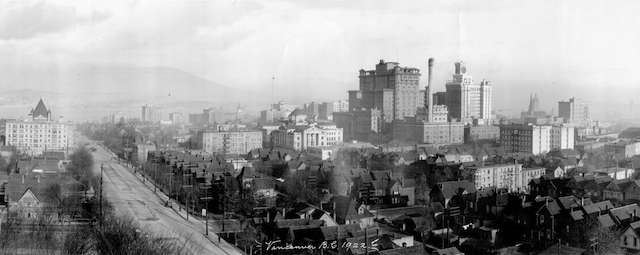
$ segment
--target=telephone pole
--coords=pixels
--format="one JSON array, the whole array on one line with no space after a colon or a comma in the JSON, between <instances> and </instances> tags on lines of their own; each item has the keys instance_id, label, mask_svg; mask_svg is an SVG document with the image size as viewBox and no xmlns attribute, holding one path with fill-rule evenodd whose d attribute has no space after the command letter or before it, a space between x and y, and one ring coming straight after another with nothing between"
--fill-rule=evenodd
<instances>
[{"instance_id":1,"label":"telephone pole","mask_svg":"<svg viewBox=\"0 0 640 255\"><path fill-rule=\"evenodd\" d=\"M102 200L103 194L103 173L104 165L102 162L100 169L101 174L100 175L100 195L99 199L100 217L100 225L102 228L103 224L103 216L104 218L103 211L103 198Z\"/></svg>"}]
</instances>

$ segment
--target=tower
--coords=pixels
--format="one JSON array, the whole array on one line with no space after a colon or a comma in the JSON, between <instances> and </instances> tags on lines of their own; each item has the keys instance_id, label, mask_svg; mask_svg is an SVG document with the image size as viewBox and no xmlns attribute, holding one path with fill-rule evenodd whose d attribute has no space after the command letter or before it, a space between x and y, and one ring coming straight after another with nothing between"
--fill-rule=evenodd
<instances>
[{"instance_id":1,"label":"tower","mask_svg":"<svg viewBox=\"0 0 640 255\"><path fill-rule=\"evenodd\" d=\"M433 100L431 95L432 81L432 75L434 62L434 58L429 58L428 61L428 77L426 89L426 93L424 101L426 105L428 116L428 121L431 122L433 121L433 116L432 118L433 112Z\"/></svg>"}]
</instances>

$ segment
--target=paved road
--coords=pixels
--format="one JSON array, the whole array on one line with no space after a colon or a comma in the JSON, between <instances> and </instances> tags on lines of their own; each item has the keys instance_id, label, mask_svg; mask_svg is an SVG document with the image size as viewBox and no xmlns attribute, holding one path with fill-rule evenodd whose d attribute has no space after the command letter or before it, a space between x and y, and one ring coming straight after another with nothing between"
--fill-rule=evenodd
<instances>
[{"instance_id":1,"label":"paved road","mask_svg":"<svg viewBox=\"0 0 640 255\"><path fill-rule=\"evenodd\" d=\"M178 213L176 208L165 207L164 202L167 198L161 192L155 193L152 188L150 189L147 182L142 183L140 177L134 175L131 171L115 161L112 154L99 146L92 146L97 149L93 154L95 162L94 172L100 175L100 165L104 164L103 175L104 195L113 206L116 213L122 215L129 215L145 230L160 238L177 239L180 244L184 244L184 249L192 254L226 254L230 255L243 254L240 250L223 240L219 244L218 237L210 230L208 237L204 235L205 231L203 222L190 216L188 222L182 209L182 214Z\"/></svg>"}]
</instances>

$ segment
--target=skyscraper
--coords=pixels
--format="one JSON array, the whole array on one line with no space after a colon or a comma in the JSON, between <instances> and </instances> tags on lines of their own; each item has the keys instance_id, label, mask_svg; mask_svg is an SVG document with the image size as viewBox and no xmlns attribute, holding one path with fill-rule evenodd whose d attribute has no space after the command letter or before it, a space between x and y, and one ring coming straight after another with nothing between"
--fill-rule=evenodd
<instances>
[{"instance_id":1,"label":"skyscraper","mask_svg":"<svg viewBox=\"0 0 640 255\"><path fill-rule=\"evenodd\" d=\"M474 84L472 76L468 75L466 67L463 62L455 62L455 71L451 81L447 82L446 87L446 92L447 96L446 101L448 108L450 118L469 123L474 119L483 119L487 120L491 119L492 101L492 86L489 81L483 80L478 84Z\"/></svg>"},{"instance_id":2,"label":"skyscraper","mask_svg":"<svg viewBox=\"0 0 640 255\"><path fill-rule=\"evenodd\" d=\"M564 119L565 123L568 123L580 125L584 125L588 124L590 117L589 108L587 104L583 100L571 97L568 101L562 101L558 102L558 115Z\"/></svg>"},{"instance_id":3,"label":"skyscraper","mask_svg":"<svg viewBox=\"0 0 640 255\"><path fill-rule=\"evenodd\" d=\"M350 91L350 107L364 108L369 109L378 109L382 111L384 121L388 123L396 119L402 119L415 116L418 107L423 107L418 103L423 101L421 97L419 82L421 74L419 69L410 67L400 67L399 63L380 60L375 70L360 70L359 75L359 93L355 91ZM357 93L361 97L356 101Z\"/></svg>"}]
</instances>

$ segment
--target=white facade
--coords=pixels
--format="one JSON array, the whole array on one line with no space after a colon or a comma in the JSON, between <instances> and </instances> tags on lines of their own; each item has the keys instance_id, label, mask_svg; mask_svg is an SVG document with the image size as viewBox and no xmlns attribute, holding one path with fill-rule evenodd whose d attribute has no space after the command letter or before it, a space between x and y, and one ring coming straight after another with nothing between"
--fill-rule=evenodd
<instances>
[{"instance_id":1,"label":"white facade","mask_svg":"<svg viewBox=\"0 0 640 255\"><path fill-rule=\"evenodd\" d=\"M214 153L221 154L245 154L254 149L262 148L262 131L209 131L203 133L203 148L204 152L214 154Z\"/></svg>"},{"instance_id":2,"label":"white facade","mask_svg":"<svg viewBox=\"0 0 640 255\"><path fill-rule=\"evenodd\" d=\"M574 149L575 141L575 128L573 127L562 125L564 126L553 126L551 129L551 149Z\"/></svg>"},{"instance_id":3,"label":"white facade","mask_svg":"<svg viewBox=\"0 0 640 255\"><path fill-rule=\"evenodd\" d=\"M528 191L528 185L533 179L537 179L545 175L546 173L546 169L544 168L534 168L530 169L522 169L521 173L520 184L520 190L523 190Z\"/></svg>"},{"instance_id":4,"label":"white facade","mask_svg":"<svg viewBox=\"0 0 640 255\"><path fill-rule=\"evenodd\" d=\"M349 105L347 100L339 100L332 103L333 105L333 112L348 112L349 110Z\"/></svg>"},{"instance_id":5,"label":"white facade","mask_svg":"<svg viewBox=\"0 0 640 255\"><path fill-rule=\"evenodd\" d=\"M512 192L523 191L527 190L528 184L531 180L541 177L545 174L545 168L531 169L523 169L521 164L503 164L499 165L494 165L475 168L474 181L476 189L480 189L492 187L497 188L505 188Z\"/></svg>"},{"instance_id":6,"label":"white facade","mask_svg":"<svg viewBox=\"0 0 640 255\"><path fill-rule=\"evenodd\" d=\"M500 127L500 141L502 145L507 153L530 153L535 155L542 154L549 152L551 148L551 126L533 125L504 125Z\"/></svg>"},{"instance_id":7,"label":"white facade","mask_svg":"<svg viewBox=\"0 0 640 255\"><path fill-rule=\"evenodd\" d=\"M451 81L447 82L446 86L447 94L447 104L450 117L468 123L475 119L479 119L490 120L492 108L492 86L489 81L483 80L478 84L474 84L472 76L468 75L464 62L455 62L455 71Z\"/></svg>"},{"instance_id":8,"label":"white facade","mask_svg":"<svg viewBox=\"0 0 640 255\"><path fill-rule=\"evenodd\" d=\"M71 124L48 121L19 121L7 121L5 132L6 141L7 145L14 146L20 151L32 155L37 155L41 154L45 151L67 151L70 144L73 144L73 128Z\"/></svg>"},{"instance_id":9,"label":"white facade","mask_svg":"<svg viewBox=\"0 0 640 255\"><path fill-rule=\"evenodd\" d=\"M285 128L273 131L271 134L272 142L272 146L298 150L305 150L309 148L319 148L333 146L341 144L343 140L343 128L338 128L334 125L324 125L322 126L310 125L308 126L301 126L287 129Z\"/></svg>"},{"instance_id":10,"label":"white facade","mask_svg":"<svg viewBox=\"0 0 640 255\"><path fill-rule=\"evenodd\" d=\"M492 187L499 188L506 188L512 191L516 191L520 188L522 188L520 178L521 180L522 164L502 164L498 165L487 166L475 168L474 181L476 189L480 189Z\"/></svg>"}]
</instances>

